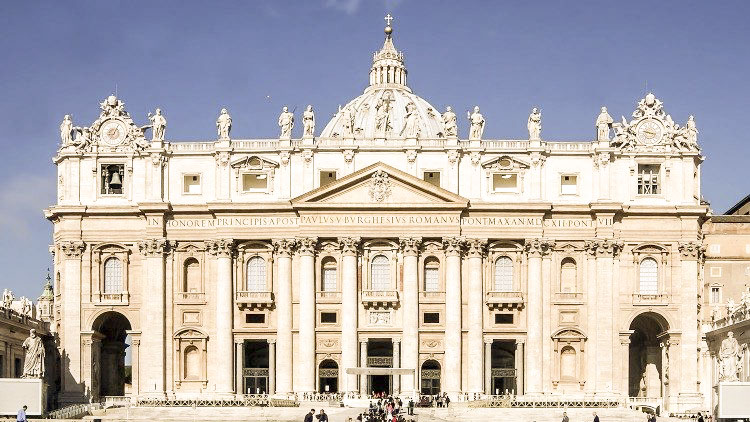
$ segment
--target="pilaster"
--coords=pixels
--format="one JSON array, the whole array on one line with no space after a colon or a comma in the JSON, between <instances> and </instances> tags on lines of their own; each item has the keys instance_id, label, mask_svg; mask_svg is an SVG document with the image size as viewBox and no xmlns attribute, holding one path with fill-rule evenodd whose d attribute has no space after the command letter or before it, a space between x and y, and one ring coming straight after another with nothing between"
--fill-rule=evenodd
<instances>
[{"instance_id":1,"label":"pilaster","mask_svg":"<svg viewBox=\"0 0 750 422\"><path fill-rule=\"evenodd\" d=\"M357 392L357 375L344 372L349 368L357 367L358 300L357 277L357 254L360 238L348 237L338 239L342 256L341 261L342 275L341 279L342 287L342 306L341 311L343 317L341 323L341 370L343 374L344 381L340 389L346 392ZM399 376L397 375L393 377L395 383Z\"/></svg>"},{"instance_id":2,"label":"pilaster","mask_svg":"<svg viewBox=\"0 0 750 422\"><path fill-rule=\"evenodd\" d=\"M275 299L277 326L276 380L276 392L284 394L292 392L293 345L292 340L292 322L293 318L292 299L291 258L296 243L295 239L277 239L273 241L274 251L278 274L277 283L277 295Z\"/></svg>"},{"instance_id":3,"label":"pilaster","mask_svg":"<svg viewBox=\"0 0 750 422\"><path fill-rule=\"evenodd\" d=\"M536 368L527 374L527 393L541 393L545 390L543 382L545 370L543 350L544 346L543 329L544 323L542 265L542 257L552 252L549 242L544 239L530 239L525 242L524 249L527 255L528 266L527 285L528 293L527 332L529 347L527 356L530 368Z\"/></svg>"},{"instance_id":4,"label":"pilaster","mask_svg":"<svg viewBox=\"0 0 750 422\"><path fill-rule=\"evenodd\" d=\"M681 270L680 307L679 315L682 334L680 339L681 345L681 359L679 363L681 375L680 380L680 395L684 396L682 403L699 404L703 401L700 397L700 385L698 377L698 355L700 336L696 320L699 312L698 308L699 276L699 264L705 253L705 246L697 242L685 242L678 245L678 249L680 253ZM673 364L677 363L673 360Z\"/></svg>"},{"instance_id":5,"label":"pilaster","mask_svg":"<svg viewBox=\"0 0 750 422\"><path fill-rule=\"evenodd\" d=\"M63 281L65 287L62 292L62 313L65 317L62 322L63 326L62 339L62 362L67 361L67 367L62 368L62 389L59 402L66 404L78 403L83 400L84 389L81 376L81 298L81 260L86 247L83 241L60 241L58 246L63 256ZM10 368L10 359L7 367Z\"/></svg>"},{"instance_id":6,"label":"pilaster","mask_svg":"<svg viewBox=\"0 0 750 422\"><path fill-rule=\"evenodd\" d=\"M483 392L482 383L484 378L483 374L487 373L490 369L486 364L487 359L482 359L481 353L483 340L484 295L483 290L483 260L486 253L487 239L466 239L466 255L468 263L469 276L468 303L468 372L467 376L468 384L467 389L469 393L479 393Z\"/></svg>"},{"instance_id":7,"label":"pilaster","mask_svg":"<svg viewBox=\"0 0 750 422\"><path fill-rule=\"evenodd\" d=\"M297 352L298 359L295 376L299 377L297 385L299 392L316 392L316 339L315 335L316 317L315 309L316 301L315 274L315 255L318 238L306 237L297 239L297 253L299 257L299 317L299 346Z\"/></svg>"},{"instance_id":8,"label":"pilaster","mask_svg":"<svg viewBox=\"0 0 750 422\"><path fill-rule=\"evenodd\" d=\"M402 367L408 369L414 369L414 374L402 376L402 391L407 394L414 394L418 389L418 379L419 364L418 360L419 346L418 329L419 325L418 304L418 256L422 238L401 238L399 241L403 259L403 311L402 318L403 322Z\"/></svg>"},{"instance_id":9,"label":"pilaster","mask_svg":"<svg viewBox=\"0 0 750 422\"><path fill-rule=\"evenodd\" d=\"M446 257L446 270L445 274L446 294L445 340L444 371L445 377L444 388L454 400L462 390L461 382L462 332L461 318L462 310L461 287L461 254L463 247L463 239L454 237L442 238Z\"/></svg>"},{"instance_id":10,"label":"pilaster","mask_svg":"<svg viewBox=\"0 0 750 422\"><path fill-rule=\"evenodd\" d=\"M165 307L165 255L169 248L169 242L164 238L155 238L142 241L138 243L139 250L145 261L144 269L141 316L142 336L141 358L149 363L149 371L144 371L145 378L141 384L143 393L155 397L163 397L165 392L165 359L166 347L165 340L166 336L165 329L166 316Z\"/></svg>"},{"instance_id":11,"label":"pilaster","mask_svg":"<svg viewBox=\"0 0 750 422\"><path fill-rule=\"evenodd\" d=\"M215 319L216 328L214 348L216 355L216 359L209 367L215 369L212 380L216 387L216 393L231 393L234 389L232 381L233 377L232 364L234 362L232 346L233 341L232 326L233 313L232 270L232 259L234 248L234 241L230 239L220 239L205 242L206 250L216 258L216 282Z\"/></svg>"}]
</instances>

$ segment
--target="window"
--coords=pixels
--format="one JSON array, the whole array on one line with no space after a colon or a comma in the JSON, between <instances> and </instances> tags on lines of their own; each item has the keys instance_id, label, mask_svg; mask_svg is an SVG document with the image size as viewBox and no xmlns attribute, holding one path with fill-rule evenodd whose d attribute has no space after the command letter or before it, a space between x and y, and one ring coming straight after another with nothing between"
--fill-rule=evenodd
<instances>
[{"instance_id":1,"label":"window","mask_svg":"<svg viewBox=\"0 0 750 422\"><path fill-rule=\"evenodd\" d=\"M246 286L248 291L253 291L257 292L266 290L266 264L263 258L256 256L248 259L246 266Z\"/></svg>"},{"instance_id":2,"label":"window","mask_svg":"<svg viewBox=\"0 0 750 422\"><path fill-rule=\"evenodd\" d=\"M320 322L324 324L335 324L337 321L337 313L335 312L321 312L320 315Z\"/></svg>"},{"instance_id":3,"label":"window","mask_svg":"<svg viewBox=\"0 0 750 422\"><path fill-rule=\"evenodd\" d=\"M322 275L321 279L322 281L321 290L326 292L331 291L337 291L337 272L336 261L331 258L327 258L323 261L322 268Z\"/></svg>"},{"instance_id":4,"label":"window","mask_svg":"<svg viewBox=\"0 0 750 422\"><path fill-rule=\"evenodd\" d=\"M711 267L710 270L710 276L713 277L721 277L722 275L722 268L720 267Z\"/></svg>"},{"instance_id":5,"label":"window","mask_svg":"<svg viewBox=\"0 0 750 422\"><path fill-rule=\"evenodd\" d=\"M336 171L328 170L322 170L324 171L320 171L320 185L321 187L326 185L336 180L337 176L337 172Z\"/></svg>"},{"instance_id":6,"label":"window","mask_svg":"<svg viewBox=\"0 0 750 422\"><path fill-rule=\"evenodd\" d=\"M437 312L425 312L423 315L423 323L426 324L439 324L440 322L440 314Z\"/></svg>"},{"instance_id":7,"label":"window","mask_svg":"<svg viewBox=\"0 0 750 422\"><path fill-rule=\"evenodd\" d=\"M200 359L200 352L196 346L188 346L184 352L184 380L198 380L200 377L200 368L201 364Z\"/></svg>"},{"instance_id":8,"label":"window","mask_svg":"<svg viewBox=\"0 0 750 422\"><path fill-rule=\"evenodd\" d=\"M16 378L20 378L23 374L23 364L21 358L15 358L14 361L14 377Z\"/></svg>"},{"instance_id":9,"label":"window","mask_svg":"<svg viewBox=\"0 0 750 422\"><path fill-rule=\"evenodd\" d=\"M242 188L243 192L257 192L266 191L268 186L268 178L267 174L263 173L247 173L242 175Z\"/></svg>"},{"instance_id":10,"label":"window","mask_svg":"<svg viewBox=\"0 0 750 422\"><path fill-rule=\"evenodd\" d=\"M569 293L576 292L577 290L576 284L577 272L576 262L571 258L566 258L561 261L560 278L560 292Z\"/></svg>"},{"instance_id":11,"label":"window","mask_svg":"<svg viewBox=\"0 0 750 422\"><path fill-rule=\"evenodd\" d=\"M494 316L495 324L513 324L513 314L511 313L496 313Z\"/></svg>"},{"instance_id":12,"label":"window","mask_svg":"<svg viewBox=\"0 0 750 422\"><path fill-rule=\"evenodd\" d=\"M576 352L574 348L570 346L567 346L562 349L560 357L560 377L561 381L576 381L577 377Z\"/></svg>"},{"instance_id":13,"label":"window","mask_svg":"<svg viewBox=\"0 0 750 422\"><path fill-rule=\"evenodd\" d=\"M513 290L513 262L508 256L499 257L495 262L494 287L494 291L503 292L509 292Z\"/></svg>"},{"instance_id":14,"label":"window","mask_svg":"<svg viewBox=\"0 0 750 422\"><path fill-rule=\"evenodd\" d=\"M122 262L118 259L113 257L106 260L104 266L104 293L121 293L123 287L122 278Z\"/></svg>"},{"instance_id":15,"label":"window","mask_svg":"<svg viewBox=\"0 0 750 422\"><path fill-rule=\"evenodd\" d=\"M265 322L265 314L261 313L248 313L245 315L245 319L246 323L251 324L264 324Z\"/></svg>"},{"instance_id":16,"label":"window","mask_svg":"<svg viewBox=\"0 0 750 422\"><path fill-rule=\"evenodd\" d=\"M390 287L390 264L388 258L382 255L378 255L372 259L371 268L371 286L372 290L388 290Z\"/></svg>"},{"instance_id":17,"label":"window","mask_svg":"<svg viewBox=\"0 0 750 422\"><path fill-rule=\"evenodd\" d=\"M439 291L439 262L436 258L432 258L425 260L424 279L424 292L435 292Z\"/></svg>"},{"instance_id":18,"label":"window","mask_svg":"<svg viewBox=\"0 0 750 422\"><path fill-rule=\"evenodd\" d=\"M659 184L660 165L640 164L638 167L638 185L637 187L639 195L654 195L660 193Z\"/></svg>"},{"instance_id":19,"label":"window","mask_svg":"<svg viewBox=\"0 0 750 422\"><path fill-rule=\"evenodd\" d=\"M125 172L124 171L124 165L120 164L105 164L101 166L101 194L110 195L118 195L123 194Z\"/></svg>"},{"instance_id":20,"label":"window","mask_svg":"<svg viewBox=\"0 0 750 422\"><path fill-rule=\"evenodd\" d=\"M718 287L711 287L710 298L710 303L715 304L716 304L721 302L720 297L720 288Z\"/></svg>"},{"instance_id":21,"label":"window","mask_svg":"<svg viewBox=\"0 0 750 422\"><path fill-rule=\"evenodd\" d=\"M184 268L184 281L183 292L201 292L201 280L200 265L197 259L193 258L190 258L185 261Z\"/></svg>"},{"instance_id":22,"label":"window","mask_svg":"<svg viewBox=\"0 0 750 422\"><path fill-rule=\"evenodd\" d=\"M201 176L197 174L192 174L188 175L184 175L183 180L183 193L193 195L201 194Z\"/></svg>"},{"instance_id":23,"label":"window","mask_svg":"<svg viewBox=\"0 0 750 422\"><path fill-rule=\"evenodd\" d=\"M517 174L513 173L494 173L492 179L494 192L516 192L517 188Z\"/></svg>"},{"instance_id":24,"label":"window","mask_svg":"<svg viewBox=\"0 0 750 422\"><path fill-rule=\"evenodd\" d=\"M577 188L577 175L561 175L561 195L578 195Z\"/></svg>"},{"instance_id":25,"label":"window","mask_svg":"<svg viewBox=\"0 0 750 422\"><path fill-rule=\"evenodd\" d=\"M440 187L440 172L436 171L425 171L423 174L423 180L435 186Z\"/></svg>"},{"instance_id":26,"label":"window","mask_svg":"<svg viewBox=\"0 0 750 422\"><path fill-rule=\"evenodd\" d=\"M658 294L658 265L656 260L652 258L644 258L640 264L640 282L639 293L645 295L654 295Z\"/></svg>"}]
</instances>

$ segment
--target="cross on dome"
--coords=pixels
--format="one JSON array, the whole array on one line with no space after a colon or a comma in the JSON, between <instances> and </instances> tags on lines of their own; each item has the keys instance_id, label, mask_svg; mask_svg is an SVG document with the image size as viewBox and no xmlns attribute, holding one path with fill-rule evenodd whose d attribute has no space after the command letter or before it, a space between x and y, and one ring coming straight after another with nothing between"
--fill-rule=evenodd
<instances>
[{"instance_id":1,"label":"cross on dome","mask_svg":"<svg viewBox=\"0 0 750 422\"><path fill-rule=\"evenodd\" d=\"M394 18L388 13L384 19L386 21L387 25L387 26L391 26L391 23Z\"/></svg>"}]
</instances>

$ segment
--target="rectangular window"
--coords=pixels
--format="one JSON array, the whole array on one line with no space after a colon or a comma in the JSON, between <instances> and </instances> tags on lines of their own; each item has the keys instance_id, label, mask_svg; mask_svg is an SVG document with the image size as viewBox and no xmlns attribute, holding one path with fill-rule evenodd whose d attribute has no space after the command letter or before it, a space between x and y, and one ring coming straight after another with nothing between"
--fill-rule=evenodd
<instances>
[{"instance_id":1,"label":"rectangular window","mask_svg":"<svg viewBox=\"0 0 750 422\"><path fill-rule=\"evenodd\" d=\"M267 174L263 173L247 173L242 175L242 188L243 192L259 192L266 191L268 187L268 179Z\"/></svg>"},{"instance_id":2,"label":"rectangular window","mask_svg":"<svg viewBox=\"0 0 750 422\"><path fill-rule=\"evenodd\" d=\"M332 170L322 170L324 171L320 171L320 185L321 187L326 185L336 180L337 176L337 172Z\"/></svg>"},{"instance_id":3,"label":"rectangular window","mask_svg":"<svg viewBox=\"0 0 750 422\"><path fill-rule=\"evenodd\" d=\"M125 178L124 165L120 164L103 164L101 167L101 194L106 195L121 195L124 191L124 184Z\"/></svg>"},{"instance_id":4,"label":"rectangular window","mask_svg":"<svg viewBox=\"0 0 750 422\"><path fill-rule=\"evenodd\" d=\"M426 324L439 324L440 322L440 314L436 312L425 312L423 315L423 323Z\"/></svg>"},{"instance_id":5,"label":"rectangular window","mask_svg":"<svg viewBox=\"0 0 750 422\"><path fill-rule=\"evenodd\" d=\"M517 190L518 175L514 173L496 173L492 175L493 191L496 192L516 192Z\"/></svg>"},{"instance_id":6,"label":"rectangular window","mask_svg":"<svg viewBox=\"0 0 750 422\"><path fill-rule=\"evenodd\" d=\"M427 292L435 292L439 291L439 268L425 268L425 283L424 290Z\"/></svg>"},{"instance_id":7,"label":"rectangular window","mask_svg":"<svg viewBox=\"0 0 750 422\"><path fill-rule=\"evenodd\" d=\"M715 304L720 303L720 288L718 287L711 287L710 303Z\"/></svg>"},{"instance_id":8,"label":"rectangular window","mask_svg":"<svg viewBox=\"0 0 750 422\"><path fill-rule=\"evenodd\" d=\"M577 188L577 175L561 175L561 195L578 195Z\"/></svg>"},{"instance_id":9,"label":"rectangular window","mask_svg":"<svg viewBox=\"0 0 750 422\"><path fill-rule=\"evenodd\" d=\"M660 193L659 181L660 165L642 164L638 164L638 185L637 187L639 195L655 195Z\"/></svg>"},{"instance_id":10,"label":"rectangular window","mask_svg":"<svg viewBox=\"0 0 750 422\"><path fill-rule=\"evenodd\" d=\"M722 268L720 267L711 267L710 270L710 276L713 277L721 277L722 275Z\"/></svg>"},{"instance_id":11,"label":"rectangular window","mask_svg":"<svg viewBox=\"0 0 750 422\"><path fill-rule=\"evenodd\" d=\"M247 313L245 316L246 323L251 324L264 324L265 322L265 314L261 313Z\"/></svg>"},{"instance_id":12,"label":"rectangular window","mask_svg":"<svg viewBox=\"0 0 750 422\"><path fill-rule=\"evenodd\" d=\"M335 324L337 321L337 313L333 312L321 312L320 315L320 322L324 324Z\"/></svg>"},{"instance_id":13,"label":"rectangular window","mask_svg":"<svg viewBox=\"0 0 750 422\"><path fill-rule=\"evenodd\" d=\"M336 268L323 268L323 291L329 292L336 291L337 286L336 273Z\"/></svg>"},{"instance_id":14,"label":"rectangular window","mask_svg":"<svg viewBox=\"0 0 750 422\"><path fill-rule=\"evenodd\" d=\"M190 174L188 175L184 175L183 180L183 194L193 195L197 195L201 194L201 176L198 174Z\"/></svg>"},{"instance_id":15,"label":"rectangular window","mask_svg":"<svg viewBox=\"0 0 750 422\"><path fill-rule=\"evenodd\" d=\"M494 315L495 319L495 324L513 324L513 314L511 313L497 313Z\"/></svg>"},{"instance_id":16,"label":"rectangular window","mask_svg":"<svg viewBox=\"0 0 750 422\"><path fill-rule=\"evenodd\" d=\"M423 180L435 186L440 187L440 172L434 171L425 171L423 174Z\"/></svg>"}]
</instances>

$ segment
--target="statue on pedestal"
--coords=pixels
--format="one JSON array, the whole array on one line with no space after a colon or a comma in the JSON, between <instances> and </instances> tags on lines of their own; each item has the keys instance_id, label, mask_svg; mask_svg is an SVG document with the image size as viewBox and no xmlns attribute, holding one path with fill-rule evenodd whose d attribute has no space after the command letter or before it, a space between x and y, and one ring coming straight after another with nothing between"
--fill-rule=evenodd
<instances>
[{"instance_id":1,"label":"statue on pedestal","mask_svg":"<svg viewBox=\"0 0 750 422\"><path fill-rule=\"evenodd\" d=\"M351 111L348 105L339 111L343 129L343 134L345 138L352 138L354 135L354 116Z\"/></svg>"},{"instance_id":2,"label":"statue on pedestal","mask_svg":"<svg viewBox=\"0 0 750 422\"><path fill-rule=\"evenodd\" d=\"M31 329L29 337L24 340L22 346L25 351L25 357L22 378L43 378L45 374L45 352L44 343L41 337L37 336L35 329Z\"/></svg>"},{"instance_id":3,"label":"statue on pedestal","mask_svg":"<svg viewBox=\"0 0 750 422\"><path fill-rule=\"evenodd\" d=\"M739 381L738 375L742 369L742 363L739 344L732 334L734 333L730 331L727 338L722 341L719 353L719 381Z\"/></svg>"},{"instance_id":4,"label":"statue on pedestal","mask_svg":"<svg viewBox=\"0 0 750 422\"><path fill-rule=\"evenodd\" d=\"M60 126L60 133L62 146L66 146L71 144L72 142L73 123L70 115L65 115L62 122Z\"/></svg>"},{"instance_id":5,"label":"statue on pedestal","mask_svg":"<svg viewBox=\"0 0 750 422\"><path fill-rule=\"evenodd\" d=\"M228 112L226 108L221 108L220 115L217 119L216 123L219 140L229 140L232 124L232 119Z\"/></svg>"},{"instance_id":6,"label":"statue on pedestal","mask_svg":"<svg viewBox=\"0 0 750 422\"><path fill-rule=\"evenodd\" d=\"M13 301L14 297L11 291L7 289L4 289L3 292L2 303L4 308L10 309Z\"/></svg>"},{"instance_id":7,"label":"statue on pedestal","mask_svg":"<svg viewBox=\"0 0 750 422\"><path fill-rule=\"evenodd\" d=\"M597 133L597 141L604 141L609 140L609 133L611 128L614 121L612 117L609 114L606 107L601 107L601 112L596 121Z\"/></svg>"},{"instance_id":8,"label":"statue on pedestal","mask_svg":"<svg viewBox=\"0 0 750 422\"><path fill-rule=\"evenodd\" d=\"M447 106L446 111L442 114L442 118L444 126L444 137L453 137L457 136L457 121L456 114L452 110L451 106Z\"/></svg>"},{"instance_id":9,"label":"statue on pedestal","mask_svg":"<svg viewBox=\"0 0 750 422\"><path fill-rule=\"evenodd\" d=\"M697 146L697 136L698 132L695 121L693 115L690 115L686 123L684 130L685 134L686 142L689 146Z\"/></svg>"},{"instance_id":10,"label":"statue on pedestal","mask_svg":"<svg viewBox=\"0 0 750 422\"><path fill-rule=\"evenodd\" d=\"M418 139L421 134L421 120L417 110L416 106L413 102L409 102L406 106L406 113L403 127L400 134L406 138L413 139Z\"/></svg>"},{"instance_id":11,"label":"statue on pedestal","mask_svg":"<svg viewBox=\"0 0 750 422\"><path fill-rule=\"evenodd\" d=\"M155 114L148 113L148 118L151 122L152 134L152 141L164 141L165 137L165 133L167 121L163 115L160 108L155 109Z\"/></svg>"},{"instance_id":12,"label":"statue on pedestal","mask_svg":"<svg viewBox=\"0 0 750 422\"><path fill-rule=\"evenodd\" d=\"M303 114L303 136L312 137L314 136L315 126L315 117L312 105L308 105L306 109Z\"/></svg>"},{"instance_id":13,"label":"statue on pedestal","mask_svg":"<svg viewBox=\"0 0 750 422\"><path fill-rule=\"evenodd\" d=\"M280 136L281 139L291 139L291 135L294 124L294 117L293 113L289 112L287 106L284 106L278 120L278 125L281 131Z\"/></svg>"},{"instance_id":14,"label":"statue on pedestal","mask_svg":"<svg viewBox=\"0 0 750 422\"><path fill-rule=\"evenodd\" d=\"M467 111L467 116L470 122L470 126L469 137L470 140L482 140L483 131L485 126L485 120L483 116L480 112L479 106L475 106L472 114Z\"/></svg>"},{"instance_id":15,"label":"statue on pedestal","mask_svg":"<svg viewBox=\"0 0 750 422\"><path fill-rule=\"evenodd\" d=\"M527 121L527 127L529 134L529 140L540 140L541 124L541 114L539 110L535 107L530 114Z\"/></svg>"}]
</instances>

